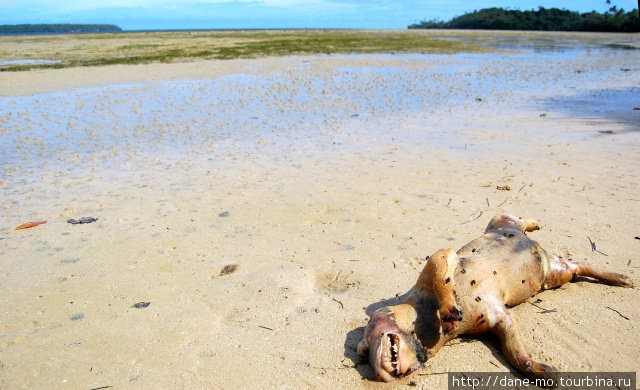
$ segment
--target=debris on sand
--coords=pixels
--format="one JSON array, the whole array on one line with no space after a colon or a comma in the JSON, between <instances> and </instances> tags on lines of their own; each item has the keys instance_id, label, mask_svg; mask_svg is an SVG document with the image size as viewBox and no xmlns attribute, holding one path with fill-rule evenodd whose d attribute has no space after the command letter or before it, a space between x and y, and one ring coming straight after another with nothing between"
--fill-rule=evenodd
<instances>
[{"instance_id":1,"label":"debris on sand","mask_svg":"<svg viewBox=\"0 0 640 390\"><path fill-rule=\"evenodd\" d=\"M13 229L13 231L26 229L41 225L47 223L46 219L45 221L37 221L25 223L18 226Z\"/></svg>"},{"instance_id":2,"label":"debris on sand","mask_svg":"<svg viewBox=\"0 0 640 390\"><path fill-rule=\"evenodd\" d=\"M238 267L238 264L228 264L223 267L220 272L220 276L227 275L232 273L236 271Z\"/></svg>"},{"instance_id":3,"label":"debris on sand","mask_svg":"<svg viewBox=\"0 0 640 390\"><path fill-rule=\"evenodd\" d=\"M78 220L72 218L67 220L67 223L72 224L85 224L92 223L98 220L97 218L91 217L83 217Z\"/></svg>"}]
</instances>

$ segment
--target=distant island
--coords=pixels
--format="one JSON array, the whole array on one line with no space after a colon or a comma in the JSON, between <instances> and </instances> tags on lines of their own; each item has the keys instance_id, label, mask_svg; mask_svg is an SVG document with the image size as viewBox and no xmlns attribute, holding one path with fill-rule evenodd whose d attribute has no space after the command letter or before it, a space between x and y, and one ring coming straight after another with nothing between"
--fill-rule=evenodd
<instances>
[{"instance_id":1,"label":"distant island","mask_svg":"<svg viewBox=\"0 0 640 390\"><path fill-rule=\"evenodd\" d=\"M17 25L0 25L0 35L42 34L61 34L84 33L103 33L107 32L111 33L116 32L122 32L121 28L115 25L105 24L21 24Z\"/></svg>"},{"instance_id":2,"label":"distant island","mask_svg":"<svg viewBox=\"0 0 640 390\"><path fill-rule=\"evenodd\" d=\"M538 10L523 11L498 8L488 8L458 16L446 22L437 20L425 21L408 26L409 29L475 29L498 30L529 30L560 31L609 32L640 32L640 16L637 10L626 12L622 9L618 10L615 6L605 13L599 13L595 11L588 13L580 13L563 9L539 7Z\"/></svg>"}]
</instances>

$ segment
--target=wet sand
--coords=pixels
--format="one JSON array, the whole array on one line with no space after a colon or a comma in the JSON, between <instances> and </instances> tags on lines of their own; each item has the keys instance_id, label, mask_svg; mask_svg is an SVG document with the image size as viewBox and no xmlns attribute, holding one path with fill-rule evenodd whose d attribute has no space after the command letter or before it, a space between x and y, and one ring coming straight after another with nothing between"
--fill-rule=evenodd
<instances>
[{"instance_id":1,"label":"wet sand","mask_svg":"<svg viewBox=\"0 0 640 390\"><path fill-rule=\"evenodd\" d=\"M0 219L0 388L55 388L389 388L371 381L372 371L354 353L372 304L403 294L413 285L427 255L443 247L459 247L481 233L491 216L502 211L540 220L543 230L531 234L550 252L629 275L638 286L640 191L640 110L640 54L637 50L531 51L523 49L503 54L317 56L39 71L0 75L1 210ZM535 358L566 371L640 371L639 292L581 280L541 294L530 300L551 313L526 303L514 308L527 347ZM419 388L445 388L448 371L510 371L496 339L486 338L452 341L419 372L398 382L400 388L414 382ZM21 223L47 219L47 224L20 231L10 230ZM70 225L67 218L98 217L95 223ZM137 302L150 302L146 308L133 308ZM233 272L222 272L229 265L238 265Z\"/></svg>"}]
</instances>

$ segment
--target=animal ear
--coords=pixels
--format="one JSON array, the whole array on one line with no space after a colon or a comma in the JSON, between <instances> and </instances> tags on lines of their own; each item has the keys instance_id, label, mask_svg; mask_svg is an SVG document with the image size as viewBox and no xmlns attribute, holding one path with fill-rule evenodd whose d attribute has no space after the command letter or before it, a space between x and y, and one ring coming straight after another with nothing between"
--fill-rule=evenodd
<instances>
[{"instance_id":1,"label":"animal ear","mask_svg":"<svg viewBox=\"0 0 640 390\"><path fill-rule=\"evenodd\" d=\"M357 350L358 355L362 357L366 357L369 349L369 344L366 337L362 337L364 338L358 343Z\"/></svg>"}]
</instances>

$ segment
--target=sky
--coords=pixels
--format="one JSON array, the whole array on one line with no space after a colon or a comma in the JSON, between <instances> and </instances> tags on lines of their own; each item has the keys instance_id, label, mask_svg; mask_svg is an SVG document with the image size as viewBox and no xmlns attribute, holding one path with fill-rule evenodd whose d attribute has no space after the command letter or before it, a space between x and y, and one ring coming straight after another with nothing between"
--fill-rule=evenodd
<instances>
[{"instance_id":1,"label":"sky","mask_svg":"<svg viewBox=\"0 0 640 390\"><path fill-rule=\"evenodd\" d=\"M609 8L605 0L484 0L477 1L461 0L437 0L427 1L405 0L182 0L0 0L0 24L53 23L96 23L115 24L125 30L188 29L302 28L353 28L404 29L410 24L426 20L447 20L465 13L484 8L495 7L524 10L536 9L540 6L547 8L561 8L582 12L596 11L603 12ZM611 4L629 11L639 6L637 0L611 0Z\"/></svg>"}]
</instances>

